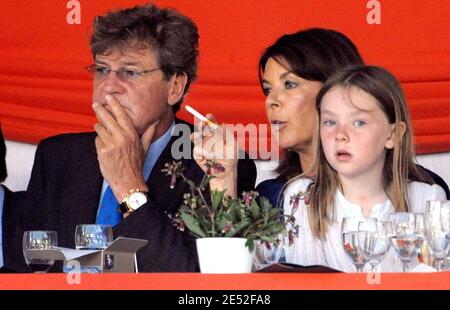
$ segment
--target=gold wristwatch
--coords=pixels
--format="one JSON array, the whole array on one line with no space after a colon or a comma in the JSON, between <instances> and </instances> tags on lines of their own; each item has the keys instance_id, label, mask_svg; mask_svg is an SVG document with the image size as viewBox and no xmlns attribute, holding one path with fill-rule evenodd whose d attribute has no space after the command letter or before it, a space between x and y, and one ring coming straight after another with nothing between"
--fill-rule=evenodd
<instances>
[{"instance_id":1,"label":"gold wristwatch","mask_svg":"<svg viewBox=\"0 0 450 310\"><path fill-rule=\"evenodd\" d=\"M120 205L120 210L123 214L135 211L136 210L143 205L148 201L148 197L147 193L138 189L131 189L125 197Z\"/></svg>"}]
</instances>

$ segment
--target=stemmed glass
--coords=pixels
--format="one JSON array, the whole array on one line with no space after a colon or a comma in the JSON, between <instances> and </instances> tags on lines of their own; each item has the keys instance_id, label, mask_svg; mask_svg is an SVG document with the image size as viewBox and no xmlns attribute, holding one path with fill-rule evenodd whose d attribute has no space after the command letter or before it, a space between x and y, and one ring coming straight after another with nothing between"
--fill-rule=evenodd
<instances>
[{"instance_id":1,"label":"stemmed glass","mask_svg":"<svg viewBox=\"0 0 450 310\"><path fill-rule=\"evenodd\" d=\"M450 245L450 215L448 220L446 224L444 220L442 223L443 227L444 230L445 228L448 232L446 236L447 241ZM449 202L448 200L443 202L444 208L446 208L446 211L443 212L447 212L450 214L450 200ZM448 261L446 262L450 262L450 247L449 247L446 260ZM447 269L449 269L448 267Z\"/></svg>"},{"instance_id":2,"label":"stemmed glass","mask_svg":"<svg viewBox=\"0 0 450 310\"><path fill-rule=\"evenodd\" d=\"M76 226L75 235L75 244L77 250L97 250L106 249L113 240L113 233L111 225L89 224L81 224Z\"/></svg>"},{"instance_id":3,"label":"stemmed glass","mask_svg":"<svg viewBox=\"0 0 450 310\"><path fill-rule=\"evenodd\" d=\"M424 241L424 218L423 214L404 212L399 212L389 215L393 226L393 235L389 238L392 246L395 250L403 265L403 272L407 272L409 269L409 264L413 258L417 256Z\"/></svg>"},{"instance_id":4,"label":"stemmed glass","mask_svg":"<svg viewBox=\"0 0 450 310\"><path fill-rule=\"evenodd\" d=\"M91 224L80 224L76 226L75 235L75 246L77 250L102 250L106 248L110 245L113 240L113 233L111 225ZM80 268L80 272L85 273L99 273L103 271L102 265L90 265L88 266L83 266ZM64 271L69 273L72 269L65 267Z\"/></svg>"},{"instance_id":5,"label":"stemmed glass","mask_svg":"<svg viewBox=\"0 0 450 310\"><path fill-rule=\"evenodd\" d=\"M446 201L443 202L444 213L445 211L447 215L448 213L447 219L443 221L442 222L443 229L447 231L448 232L446 236L447 240L449 243L450 245L450 201L448 200ZM450 247L447 255L448 258L450 255Z\"/></svg>"},{"instance_id":6,"label":"stemmed glass","mask_svg":"<svg viewBox=\"0 0 450 310\"><path fill-rule=\"evenodd\" d=\"M362 272L364 266L368 260L359 244L359 233L358 229L359 223L365 221L365 217L344 217L342 222L341 229L341 237L343 248L346 253L351 259L357 270L357 272Z\"/></svg>"},{"instance_id":7,"label":"stemmed glass","mask_svg":"<svg viewBox=\"0 0 450 310\"><path fill-rule=\"evenodd\" d=\"M390 247L390 243L389 238L392 234L392 226L390 222L377 220L376 218L369 218L365 221L359 222L358 230L359 232L358 237L360 246L364 254L368 260L371 267L371 271L375 272L377 266L385 257Z\"/></svg>"},{"instance_id":8,"label":"stemmed glass","mask_svg":"<svg viewBox=\"0 0 450 310\"><path fill-rule=\"evenodd\" d=\"M279 235L276 240L275 244L267 242L263 240L255 240L255 246L253 258L255 270L259 270L268 266L274 264L278 263L283 253L285 241L284 240L284 235Z\"/></svg>"},{"instance_id":9,"label":"stemmed glass","mask_svg":"<svg viewBox=\"0 0 450 310\"><path fill-rule=\"evenodd\" d=\"M450 212L448 206L444 203L440 201L427 201L425 218L426 230L426 236L433 256L435 260L435 266L437 271L441 271L445 262L449 249L449 241L448 237L449 233Z\"/></svg>"},{"instance_id":10,"label":"stemmed glass","mask_svg":"<svg viewBox=\"0 0 450 310\"><path fill-rule=\"evenodd\" d=\"M54 265L54 260L40 257L36 255L35 251L47 250L51 249L57 245L57 231L25 231L23 237L23 241L22 245L25 261L32 272L37 273L45 273Z\"/></svg>"}]
</instances>

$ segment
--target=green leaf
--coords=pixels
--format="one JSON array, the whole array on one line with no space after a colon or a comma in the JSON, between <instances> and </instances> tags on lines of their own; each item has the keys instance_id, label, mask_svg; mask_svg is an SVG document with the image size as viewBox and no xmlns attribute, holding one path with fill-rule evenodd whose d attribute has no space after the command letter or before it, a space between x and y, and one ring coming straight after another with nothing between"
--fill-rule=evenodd
<instances>
[{"instance_id":1,"label":"green leaf","mask_svg":"<svg viewBox=\"0 0 450 310\"><path fill-rule=\"evenodd\" d=\"M272 218L277 219L280 214L280 210L276 208L274 209L269 210L269 216Z\"/></svg>"},{"instance_id":2,"label":"green leaf","mask_svg":"<svg viewBox=\"0 0 450 310\"><path fill-rule=\"evenodd\" d=\"M257 219L259 217L260 213L260 211L258 206L255 202L255 204L252 203L251 208L251 215L253 219Z\"/></svg>"},{"instance_id":3,"label":"green leaf","mask_svg":"<svg viewBox=\"0 0 450 310\"><path fill-rule=\"evenodd\" d=\"M191 189L194 190L195 190L196 186L194 182L190 180L186 180L186 181Z\"/></svg>"},{"instance_id":4,"label":"green leaf","mask_svg":"<svg viewBox=\"0 0 450 310\"><path fill-rule=\"evenodd\" d=\"M215 209L219 208L219 206L222 206L224 196L225 192L226 191L218 191L214 190L211 195L212 197L212 208Z\"/></svg>"},{"instance_id":5,"label":"green leaf","mask_svg":"<svg viewBox=\"0 0 450 310\"><path fill-rule=\"evenodd\" d=\"M217 225L217 231L220 233L218 234L222 234L222 231L229 222L226 218L225 216L220 216L218 213L216 221Z\"/></svg>"},{"instance_id":6,"label":"green leaf","mask_svg":"<svg viewBox=\"0 0 450 310\"><path fill-rule=\"evenodd\" d=\"M242 212L244 209L242 205L239 200L235 199L231 200L230 200L229 204L230 214L233 218L233 221L239 221L242 217Z\"/></svg>"},{"instance_id":7,"label":"green leaf","mask_svg":"<svg viewBox=\"0 0 450 310\"><path fill-rule=\"evenodd\" d=\"M181 213L181 217L184 222L190 231L195 235L199 237L207 237L207 235L203 232L198 223L192 216L186 213Z\"/></svg>"},{"instance_id":8,"label":"green leaf","mask_svg":"<svg viewBox=\"0 0 450 310\"><path fill-rule=\"evenodd\" d=\"M248 247L250 252L252 252L254 249L254 239L250 238L248 238L245 245Z\"/></svg>"},{"instance_id":9,"label":"green leaf","mask_svg":"<svg viewBox=\"0 0 450 310\"><path fill-rule=\"evenodd\" d=\"M240 231L244 229L244 228L250 224L250 222L246 219L243 220L243 221L234 226L234 229L226 234L225 237L231 237L239 234ZM238 236L245 237L247 236L241 235Z\"/></svg>"},{"instance_id":10,"label":"green leaf","mask_svg":"<svg viewBox=\"0 0 450 310\"><path fill-rule=\"evenodd\" d=\"M264 213L266 213L271 209L272 209L272 207L269 201L266 197L260 197L260 200L262 208L261 208ZM273 209L277 209L278 208L274 208Z\"/></svg>"}]
</instances>

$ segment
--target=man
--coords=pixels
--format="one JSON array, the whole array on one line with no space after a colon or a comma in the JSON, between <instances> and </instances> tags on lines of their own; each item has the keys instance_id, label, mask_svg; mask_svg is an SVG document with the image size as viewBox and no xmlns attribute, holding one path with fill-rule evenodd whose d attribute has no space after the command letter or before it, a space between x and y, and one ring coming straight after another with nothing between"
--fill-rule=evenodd
<instances>
[{"instance_id":1,"label":"man","mask_svg":"<svg viewBox=\"0 0 450 310\"><path fill-rule=\"evenodd\" d=\"M198 267L195 240L186 232L181 232L175 229L169 215L174 215L183 202L183 196L189 189L181 181L171 190L170 178L161 172L167 162L172 162L178 154L172 150L177 138L171 134L176 131L175 126L187 126L175 117L190 84L196 77L198 49L198 36L195 24L188 18L171 9L162 9L150 4L111 12L95 19L91 45L94 63L86 68L94 75L93 106L98 122L94 127L95 133L61 135L44 140L38 146L28 191L24 221L26 229L42 229L57 230L59 246L73 247L75 226L84 223L108 223L114 225L114 235L148 240L148 245L137 253L138 271L197 271ZM252 161L242 160L239 169L246 172L238 181L238 191L250 189L255 185L256 169ZM204 173L192 158L181 158L186 176L199 183ZM107 202L113 200L117 207L109 208ZM123 215L116 212L119 204Z\"/></svg>"},{"instance_id":2,"label":"man","mask_svg":"<svg viewBox=\"0 0 450 310\"><path fill-rule=\"evenodd\" d=\"M25 192L11 192L5 185L0 185L0 262L1 272L7 272L23 270L25 266L17 257L20 257L22 250L22 238L23 232L21 224L21 212L22 206L25 196ZM0 184L7 178L6 159L6 148L5 141L0 127Z\"/></svg>"}]
</instances>

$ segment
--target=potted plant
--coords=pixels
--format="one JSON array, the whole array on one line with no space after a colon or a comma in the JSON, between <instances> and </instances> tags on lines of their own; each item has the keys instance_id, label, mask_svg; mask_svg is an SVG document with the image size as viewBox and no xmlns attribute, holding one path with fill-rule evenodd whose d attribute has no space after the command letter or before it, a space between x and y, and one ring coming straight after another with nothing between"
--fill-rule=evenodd
<instances>
[{"instance_id":1,"label":"potted plant","mask_svg":"<svg viewBox=\"0 0 450 310\"><path fill-rule=\"evenodd\" d=\"M279 237L284 234L291 243L298 229L293 215L284 215L280 209L273 207L265 197L258 197L258 193L254 191L243 193L241 198L226 196L225 191L209 190L209 183L216 173L222 172L224 168L219 164L212 161L207 161L207 172L199 185L184 177L181 162L168 163L163 171L171 177L171 187L175 185L176 180L180 178L189 185L190 193L185 194L183 204L173 219L175 226L182 231L187 227L194 236L198 238L196 242L201 272L206 273L239 273L252 271L253 252L256 243L264 243L267 248L274 246L283 241Z\"/></svg>"}]
</instances>

